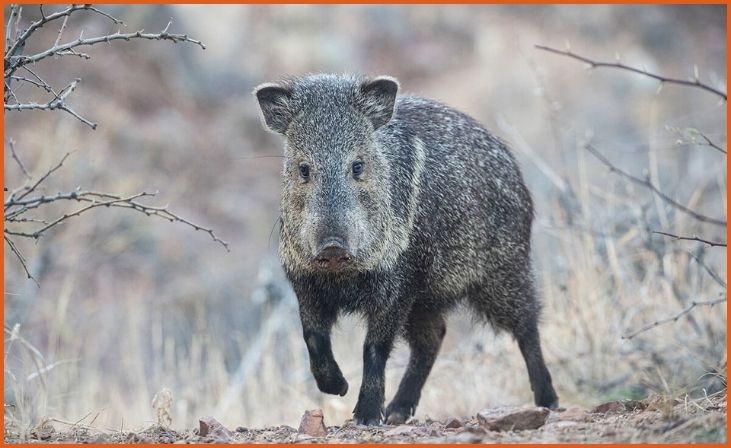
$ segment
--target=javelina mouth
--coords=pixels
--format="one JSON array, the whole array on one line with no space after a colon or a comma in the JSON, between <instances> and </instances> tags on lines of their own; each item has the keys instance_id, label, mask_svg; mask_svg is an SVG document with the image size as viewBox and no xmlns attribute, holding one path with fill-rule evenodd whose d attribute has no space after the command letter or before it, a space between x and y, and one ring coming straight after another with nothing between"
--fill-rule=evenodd
<instances>
[{"instance_id":1,"label":"javelina mouth","mask_svg":"<svg viewBox=\"0 0 731 448\"><path fill-rule=\"evenodd\" d=\"M350 264L353 260L352 256L348 255L342 255L344 256L326 258L324 257L317 257L313 259L314 263L318 268L330 271L335 271L340 269Z\"/></svg>"}]
</instances>

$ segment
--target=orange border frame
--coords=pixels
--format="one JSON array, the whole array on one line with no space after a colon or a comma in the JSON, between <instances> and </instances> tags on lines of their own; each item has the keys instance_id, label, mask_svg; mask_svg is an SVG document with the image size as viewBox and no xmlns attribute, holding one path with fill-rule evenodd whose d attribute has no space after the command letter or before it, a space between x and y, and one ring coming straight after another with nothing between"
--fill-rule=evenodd
<instances>
[{"instance_id":1,"label":"orange border frame","mask_svg":"<svg viewBox=\"0 0 731 448\"><path fill-rule=\"evenodd\" d=\"M532 4L554 4L555 2L544 0L536 0L508 2L490 1L463 1L447 2L432 0L389 2L374 0L348 1L341 2L333 1L310 1L298 0L280 1L261 1L245 2L231 1L213 2L208 4L502 4L509 3ZM726 39L727 49L727 77L730 68L729 61L729 48L728 25L731 14L726 0L717 0L663 1L659 0L651 1L634 2L623 0L607 0L602 2L586 1L578 1L558 2L562 4L635 4L700 5L723 4L727 5L726 19L727 23L727 35ZM103 2L98 4L157 4L161 3L184 4L200 4L201 2L187 0L179 1L132 1L122 0L114 2ZM11 3L26 4L35 4L39 3L24 0L12 2L2 0L3 9L0 15L0 36L5 34L4 6ZM1 301L3 305L0 315L4 323L5 318L4 307L5 290L4 261L0 265L0 276L3 280ZM0 161L0 181L4 184L5 156ZM0 112L0 116L3 120L3 124L0 134L4 142L4 107ZM694 444L699 447L713 447L724 446L723 444ZM726 426L727 446L729 445L728 437L731 427L727 416ZM26 443L14 445L21 447L32 447L45 444L30 444ZM494 444L498 446L534 446L523 443L506 445ZM729 119L727 102L726 106L727 124L727 147L728 145L728 135ZM729 343L731 339L727 330L726 342L728 359ZM449 444L429 444L428 446L442 447L453 446ZM52 0L47 4L66 4L67 2ZM727 181L727 201L726 208L728 211L728 198L731 191ZM726 157L727 174L731 165L730 158ZM606 444L606 446L633 446L626 444ZM675 444L651 444L655 446L678 446ZM557 445L564 446L585 445L576 443ZM727 225L726 237L728 241L731 234ZM355 446L379 446L372 444L355 444ZM728 279L730 271L728 266L728 252L726 274ZM0 427L3 431L4 438L4 418L0 423ZM86 444L86 446L106 446L103 444ZM4 374L0 381L4 391ZM283 444L279 446L300 446L296 444ZM403 444L400 446L420 446L416 444ZM0 229L4 230L4 219L0 224ZM156 446L167 446L163 444L149 444ZM727 323L729 316L729 311L727 306ZM0 445L6 445L3 438ZM248 446L256 446L253 444L244 444ZM6 339L3 333L3 341Z\"/></svg>"}]
</instances>

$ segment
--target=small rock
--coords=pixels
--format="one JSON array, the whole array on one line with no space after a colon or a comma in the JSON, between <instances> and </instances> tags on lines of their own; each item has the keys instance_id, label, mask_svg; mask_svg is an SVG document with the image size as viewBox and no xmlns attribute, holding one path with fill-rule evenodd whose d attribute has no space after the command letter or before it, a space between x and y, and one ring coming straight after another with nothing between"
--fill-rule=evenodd
<instances>
[{"instance_id":1,"label":"small rock","mask_svg":"<svg viewBox=\"0 0 731 448\"><path fill-rule=\"evenodd\" d=\"M547 408L539 407L535 408L530 408L514 411L510 411L498 414L492 411L478 413L478 420L481 426L488 430L495 431L524 430L537 429L545 424L550 412Z\"/></svg>"},{"instance_id":2,"label":"small rock","mask_svg":"<svg viewBox=\"0 0 731 448\"><path fill-rule=\"evenodd\" d=\"M448 419L445 425L445 428L454 429L459 428L463 426L462 422L459 419L455 418L450 418L452 419Z\"/></svg>"},{"instance_id":3,"label":"small rock","mask_svg":"<svg viewBox=\"0 0 731 448\"><path fill-rule=\"evenodd\" d=\"M235 430L235 432L240 433L248 432L248 429L244 427L240 426L238 426Z\"/></svg>"},{"instance_id":4,"label":"small rock","mask_svg":"<svg viewBox=\"0 0 731 448\"><path fill-rule=\"evenodd\" d=\"M613 401L604 403L599 405L592 409L591 413L598 413L602 414L613 413L618 413L630 411L641 410L648 406L644 402L637 400L623 400L621 401Z\"/></svg>"},{"instance_id":5,"label":"small rock","mask_svg":"<svg viewBox=\"0 0 731 448\"><path fill-rule=\"evenodd\" d=\"M221 423L211 416L207 416L199 419L199 435L202 437L209 437L213 439L217 442L222 441L228 441L233 437L233 433L222 425Z\"/></svg>"},{"instance_id":6,"label":"small rock","mask_svg":"<svg viewBox=\"0 0 731 448\"><path fill-rule=\"evenodd\" d=\"M298 432L301 434L306 434L312 437L325 437L327 434L327 429L324 423L323 411L320 409L311 410L305 411L300 424Z\"/></svg>"}]
</instances>

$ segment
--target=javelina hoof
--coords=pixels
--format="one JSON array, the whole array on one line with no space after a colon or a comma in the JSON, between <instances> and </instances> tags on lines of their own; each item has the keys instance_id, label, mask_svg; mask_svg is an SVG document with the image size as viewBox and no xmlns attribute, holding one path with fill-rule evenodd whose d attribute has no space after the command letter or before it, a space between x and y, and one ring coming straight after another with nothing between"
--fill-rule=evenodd
<instances>
[{"instance_id":1,"label":"javelina hoof","mask_svg":"<svg viewBox=\"0 0 731 448\"><path fill-rule=\"evenodd\" d=\"M376 426L380 426L382 422L382 408L376 404L364 402L360 399L354 410L354 421L357 425Z\"/></svg>"},{"instance_id":2,"label":"javelina hoof","mask_svg":"<svg viewBox=\"0 0 731 448\"><path fill-rule=\"evenodd\" d=\"M371 426L380 426L381 424L381 417L379 416L380 417L375 417L371 418L365 417L360 418L358 417L354 417L354 422L355 420L356 425Z\"/></svg>"},{"instance_id":3,"label":"javelina hoof","mask_svg":"<svg viewBox=\"0 0 731 448\"><path fill-rule=\"evenodd\" d=\"M330 394L334 395L345 396L348 390L348 384L346 380L341 376L333 378L321 379L323 380L317 379L317 384L320 391Z\"/></svg>"},{"instance_id":4,"label":"javelina hoof","mask_svg":"<svg viewBox=\"0 0 731 448\"><path fill-rule=\"evenodd\" d=\"M387 414L386 423L389 425L401 425L405 423L407 418L406 416L401 413L397 411L392 411L391 413Z\"/></svg>"},{"instance_id":5,"label":"javelina hoof","mask_svg":"<svg viewBox=\"0 0 731 448\"><path fill-rule=\"evenodd\" d=\"M413 408L409 406L406 406L394 403L391 403L386 409L385 416L386 414L386 423L390 425L399 425L404 424L413 413Z\"/></svg>"},{"instance_id":6,"label":"javelina hoof","mask_svg":"<svg viewBox=\"0 0 731 448\"><path fill-rule=\"evenodd\" d=\"M558 398L550 385L543 392L542 394L536 396L536 400L535 404L540 407L544 407L552 410L556 410L559 406L559 402Z\"/></svg>"}]
</instances>

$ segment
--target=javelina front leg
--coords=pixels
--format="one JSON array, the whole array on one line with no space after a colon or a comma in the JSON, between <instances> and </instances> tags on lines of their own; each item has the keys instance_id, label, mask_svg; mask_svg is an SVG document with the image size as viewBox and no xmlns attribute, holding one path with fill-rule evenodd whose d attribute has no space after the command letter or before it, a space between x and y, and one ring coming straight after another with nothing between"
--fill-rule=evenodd
<instances>
[{"instance_id":1,"label":"javelina front leg","mask_svg":"<svg viewBox=\"0 0 731 448\"><path fill-rule=\"evenodd\" d=\"M529 376L531 387L534 393L534 400L536 405L552 409L558 408L558 397L552 385L552 379L543 359L538 330L536 324L532 323L526 330L515 335L526 364Z\"/></svg>"},{"instance_id":2,"label":"javelina front leg","mask_svg":"<svg viewBox=\"0 0 731 448\"><path fill-rule=\"evenodd\" d=\"M385 365L393 347L393 343L398 330L399 322L399 315L395 312L390 313L382 313L377 317L370 317L368 323L368 329L363 348L363 376L358 400L354 411L354 419L356 424L369 425L380 425L382 420L385 389Z\"/></svg>"},{"instance_id":3,"label":"javelina front leg","mask_svg":"<svg viewBox=\"0 0 731 448\"><path fill-rule=\"evenodd\" d=\"M412 416L419 401L422 389L435 361L446 331L446 326L443 316L438 314L416 313L412 312L406 325L405 334L411 352L408 366L399 386L398 391L385 411L386 423L391 424L403 424L408 418Z\"/></svg>"},{"instance_id":4,"label":"javelina front leg","mask_svg":"<svg viewBox=\"0 0 731 448\"><path fill-rule=\"evenodd\" d=\"M320 391L330 394L344 396L348 390L348 384L333 356L331 344L331 329L337 316L334 311L321 309L316 310L300 305L300 312L304 338L309 354L311 370Z\"/></svg>"}]
</instances>

